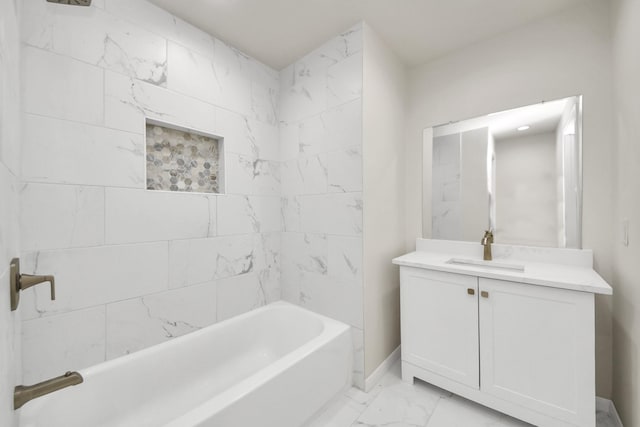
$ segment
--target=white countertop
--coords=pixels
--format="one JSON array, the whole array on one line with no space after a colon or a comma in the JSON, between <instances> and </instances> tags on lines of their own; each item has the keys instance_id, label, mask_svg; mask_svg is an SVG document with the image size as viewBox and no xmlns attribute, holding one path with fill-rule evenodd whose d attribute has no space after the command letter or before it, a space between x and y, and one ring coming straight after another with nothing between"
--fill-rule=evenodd
<instances>
[{"instance_id":1,"label":"white countertop","mask_svg":"<svg viewBox=\"0 0 640 427\"><path fill-rule=\"evenodd\" d=\"M476 258L455 253L448 253L421 251L416 251L393 259L393 263L398 265L481 277L572 290L597 294L612 295L613 291L610 285L596 272L592 268L578 265L570 265L542 262L535 262L528 260L512 258L495 260L496 263L524 266L524 272L511 270L506 270L484 266L450 264L446 263L453 258L471 259L481 261L481 257Z\"/></svg>"}]
</instances>

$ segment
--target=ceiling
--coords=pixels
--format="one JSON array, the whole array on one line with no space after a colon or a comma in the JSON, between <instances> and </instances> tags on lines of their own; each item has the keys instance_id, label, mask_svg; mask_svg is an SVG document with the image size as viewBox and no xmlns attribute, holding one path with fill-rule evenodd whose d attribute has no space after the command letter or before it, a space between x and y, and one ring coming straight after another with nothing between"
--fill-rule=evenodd
<instances>
[{"instance_id":1,"label":"ceiling","mask_svg":"<svg viewBox=\"0 0 640 427\"><path fill-rule=\"evenodd\" d=\"M407 65L418 65L452 51L512 29L586 0L181 0L149 0L170 12L274 68L280 70L355 23L364 20L384 39Z\"/></svg>"}]
</instances>

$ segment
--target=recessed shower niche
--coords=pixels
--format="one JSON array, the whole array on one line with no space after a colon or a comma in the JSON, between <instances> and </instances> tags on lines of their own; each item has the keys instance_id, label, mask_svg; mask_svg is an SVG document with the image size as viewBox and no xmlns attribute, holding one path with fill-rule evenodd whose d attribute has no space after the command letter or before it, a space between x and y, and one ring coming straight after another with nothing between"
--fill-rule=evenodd
<instances>
[{"instance_id":1,"label":"recessed shower niche","mask_svg":"<svg viewBox=\"0 0 640 427\"><path fill-rule=\"evenodd\" d=\"M146 189L153 190L183 192L214 193L224 193L224 178L223 143L222 138L185 128L153 120L147 119L146 124Z\"/></svg>"}]
</instances>

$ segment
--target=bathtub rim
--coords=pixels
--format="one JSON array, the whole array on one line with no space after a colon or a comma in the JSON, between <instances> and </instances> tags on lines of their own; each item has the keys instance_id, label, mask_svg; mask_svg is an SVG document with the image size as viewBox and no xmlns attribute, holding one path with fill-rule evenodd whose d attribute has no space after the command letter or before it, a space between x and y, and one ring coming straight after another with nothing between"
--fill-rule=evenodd
<instances>
[{"instance_id":1,"label":"bathtub rim","mask_svg":"<svg viewBox=\"0 0 640 427\"><path fill-rule=\"evenodd\" d=\"M152 355L166 348L179 345L190 340L193 340L214 330L221 329L230 325L243 322L246 319L257 316L261 313L279 308L286 308L319 318L322 322L323 328L320 333L304 344L303 346L311 342L327 333L327 329L334 329L339 328L343 325L350 327L347 324L317 313L294 304L281 300L260 307L238 315L207 326L161 343L156 344L134 352L129 354L125 354L112 359L84 368L76 369L85 379L98 374L103 371L115 368L122 364L136 361ZM293 351L297 351L300 347L298 347Z\"/></svg>"}]
</instances>

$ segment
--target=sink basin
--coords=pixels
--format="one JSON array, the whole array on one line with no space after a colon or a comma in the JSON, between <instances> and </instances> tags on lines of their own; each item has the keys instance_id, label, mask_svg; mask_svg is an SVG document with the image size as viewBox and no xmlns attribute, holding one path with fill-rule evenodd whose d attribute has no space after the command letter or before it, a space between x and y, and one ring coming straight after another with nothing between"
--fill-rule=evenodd
<instances>
[{"instance_id":1,"label":"sink basin","mask_svg":"<svg viewBox=\"0 0 640 427\"><path fill-rule=\"evenodd\" d=\"M507 270L511 271L524 272L524 265L511 264L507 263L501 263L493 261L476 260L470 259L452 258L445 262L448 264L461 265L465 265L475 267L496 269Z\"/></svg>"}]
</instances>

